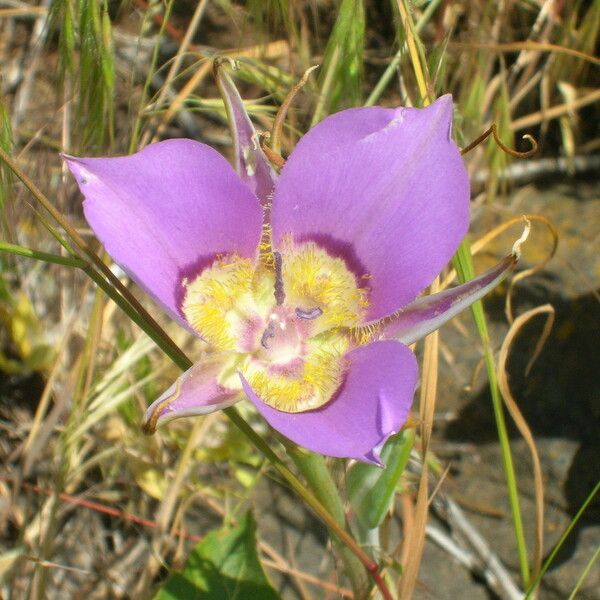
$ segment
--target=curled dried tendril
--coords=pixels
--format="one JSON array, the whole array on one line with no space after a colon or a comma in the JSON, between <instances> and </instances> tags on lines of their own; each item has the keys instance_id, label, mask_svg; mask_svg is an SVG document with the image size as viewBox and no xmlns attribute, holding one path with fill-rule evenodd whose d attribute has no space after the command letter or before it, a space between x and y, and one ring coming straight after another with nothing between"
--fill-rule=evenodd
<instances>
[{"instance_id":1,"label":"curled dried tendril","mask_svg":"<svg viewBox=\"0 0 600 600\"><path fill-rule=\"evenodd\" d=\"M531 457L534 479L535 521L534 574L538 573L542 563L544 525L544 491L542 470L538 451L531 431L510 389L507 365L514 340L526 324L533 318L541 314L546 314L546 319L542 331L526 369L525 376L527 376L534 362L540 354L549 336L555 320L555 309L549 304L544 304L528 311L516 318L512 324L503 342L499 353L497 374L499 387L506 406L528 447Z\"/></svg>"},{"instance_id":2,"label":"curled dried tendril","mask_svg":"<svg viewBox=\"0 0 600 600\"><path fill-rule=\"evenodd\" d=\"M290 90L286 96L277 113L272 127L270 139L270 149L276 154L280 154L280 140L284 122L289 108L299 92L306 84L311 73L319 67L319 65L314 65L306 70L301 78Z\"/></svg>"},{"instance_id":3,"label":"curled dried tendril","mask_svg":"<svg viewBox=\"0 0 600 600\"><path fill-rule=\"evenodd\" d=\"M498 135L496 125L494 122L487 130L467 146L461 150L461 155L465 155L484 141L491 135L492 135L495 142L501 150L513 157L518 158L528 158L538 153L539 145L535 138L529 134L525 134L522 139L527 140L531 146L529 150L521 152L513 149L504 144Z\"/></svg>"}]
</instances>

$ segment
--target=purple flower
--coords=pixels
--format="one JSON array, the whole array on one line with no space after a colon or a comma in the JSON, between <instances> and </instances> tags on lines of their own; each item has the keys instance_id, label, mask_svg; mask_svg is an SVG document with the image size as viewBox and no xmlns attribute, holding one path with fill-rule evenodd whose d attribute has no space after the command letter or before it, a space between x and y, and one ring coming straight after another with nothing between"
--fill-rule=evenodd
<instances>
[{"instance_id":1,"label":"purple flower","mask_svg":"<svg viewBox=\"0 0 600 600\"><path fill-rule=\"evenodd\" d=\"M401 428L409 413L418 376L417 360L407 345L428 334L493 287L516 262L510 255L491 271L465 285L431 296L416 299L450 260L469 225L469 180L459 152L451 138L452 98L446 95L427 108L361 108L346 110L325 119L302 138L277 177L256 142L254 129L230 80L222 80L224 98L234 125L237 173L214 149L192 140L176 139L154 144L129 157L99 158L65 158L85 197L85 217L114 260L176 320L207 343L207 353L148 408L145 418L148 429L176 417L209 413L248 397L271 426L298 444L322 454L379 463L379 451L387 438Z\"/></svg>"}]
</instances>

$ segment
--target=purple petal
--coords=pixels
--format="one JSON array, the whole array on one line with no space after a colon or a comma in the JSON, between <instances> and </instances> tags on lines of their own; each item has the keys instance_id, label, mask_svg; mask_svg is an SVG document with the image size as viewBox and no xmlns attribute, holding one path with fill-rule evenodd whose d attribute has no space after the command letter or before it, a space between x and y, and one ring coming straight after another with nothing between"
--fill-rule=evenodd
<instances>
[{"instance_id":1,"label":"purple petal","mask_svg":"<svg viewBox=\"0 0 600 600\"><path fill-rule=\"evenodd\" d=\"M410 301L431 282L451 257L467 230L469 221L469 186L467 173L457 147L450 138L452 103L450 96L444 96L426 109L401 108L395 109L368 108L343 111L324 120L302 138L282 169L274 197L272 219L275 242L279 243L286 234L293 234L295 241L311 239L323 245L336 255L343 257L358 276L366 276L371 289L371 302L366 319L377 319L390 314Z\"/></svg>"},{"instance_id":2,"label":"purple petal","mask_svg":"<svg viewBox=\"0 0 600 600\"><path fill-rule=\"evenodd\" d=\"M402 309L397 315L393 315L384 325L382 332L386 338L392 337L405 344L410 344L424 337L435 330L486 294L499 284L516 265L518 260L510 254L494 267L480 276L459 286L431 295L420 298Z\"/></svg>"},{"instance_id":3,"label":"purple petal","mask_svg":"<svg viewBox=\"0 0 600 600\"><path fill-rule=\"evenodd\" d=\"M244 257L254 257L261 233L262 211L259 202L222 156L207 146L191 140L175 139L151 145L131 156L114 158L84 158L64 157L85 196L84 212L88 222L113 259L140 285L158 301L179 323L185 323L180 311L183 289L181 284L184 277L194 276L220 253L236 253Z\"/></svg>"},{"instance_id":4,"label":"purple petal","mask_svg":"<svg viewBox=\"0 0 600 600\"><path fill-rule=\"evenodd\" d=\"M241 374L242 384L245 392L271 426L299 445L318 453L335 457L354 458L361 461L380 464L379 451L389 436L398 431L405 422L411 407L418 374L417 360L410 349L394 340L376 342L356 348L346 356L349 366L345 381L332 400L324 406L316 410L298 413L281 412L265 404L257 397Z\"/></svg>"},{"instance_id":5,"label":"purple petal","mask_svg":"<svg viewBox=\"0 0 600 600\"><path fill-rule=\"evenodd\" d=\"M181 417L203 415L228 407L240 399L240 389L229 389L219 383L218 378L225 364L219 357L204 359L194 365L180 376L159 398L148 407L143 419L143 427L146 432L150 433L154 432L157 426L174 419Z\"/></svg>"},{"instance_id":6,"label":"purple petal","mask_svg":"<svg viewBox=\"0 0 600 600\"><path fill-rule=\"evenodd\" d=\"M233 82L222 66L216 65L215 70L218 85L224 101L233 138L235 155L235 168L240 177L250 188L262 203L266 202L275 185L276 175L264 153L260 147L256 131L246 111L242 100Z\"/></svg>"}]
</instances>

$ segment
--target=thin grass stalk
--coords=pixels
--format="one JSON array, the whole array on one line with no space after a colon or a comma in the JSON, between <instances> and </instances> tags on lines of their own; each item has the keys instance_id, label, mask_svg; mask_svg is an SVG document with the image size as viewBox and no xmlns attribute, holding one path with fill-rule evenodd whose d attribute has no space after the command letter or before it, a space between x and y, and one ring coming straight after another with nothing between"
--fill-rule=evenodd
<instances>
[{"instance_id":1,"label":"thin grass stalk","mask_svg":"<svg viewBox=\"0 0 600 600\"><path fill-rule=\"evenodd\" d=\"M437 380L439 335L437 331L426 337L423 364L423 380L420 397L420 409L422 456L423 463L414 514L414 523L407 543L410 549L410 553L399 583L399 597L403 600L409 600L413 595L417 579L425 542L425 530L428 512L428 462L427 457L433 422L437 389ZM413 23L405 0L397 1L407 46L423 105L428 106L431 101L427 80L428 76L418 50ZM431 287L432 294L437 290L440 279L436 278Z\"/></svg>"},{"instance_id":2,"label":"thin grass stalk","mask_svg":"<svg viewBox=\"0 0 600 600\"><path fill-rule=\"evenodd\" d=\"M21 246L4 242L0 242L0 251L38 260L46 263L57 264L64 266L79 268L84 268L87 264L84 260L74 257L57 255L39 251Z\"/></svg>"},{"instance_id":3,"label":"thin grass stalk","mask_svg":"<svg viewBox=\"0 0 600 600\"><path fill-rule=\"evenodd\" d=\"M423 379L419 401L420 418L421 424L420 430L422 449L422 466L415 508L413 515L414 520L406 543L409 553L399 584L399 600L409 600L413 597L425 543L425 533L429 504L428 494L429 472L428 454L433 422L437 389L439 334L436 330L426 338L423 362ZM437 289L437 278L430 288L433 294Z\"/></svg>"},{"instance_id":4,"label":"thin grass stalk","mask_svg":"<svg viewBox=\"0 0 600 600\"><path fill-rule=\"evenodd\" d=\"M569 596L568 600L573 600L576 596L583 583L584 580L590 572L593 565L600 556L600 543L586 565L580 576L577 581L570 595Z\"/></svg>"},{"instance_id":5,"label":"thin grass stalk","mask_svg":"<svg viewBox=\"0 0 600 600\"><path fill-rule=\"evenodd\" d=\"M12 179L12 173L8 167L4 164L0 166L0 221L3 234L10 238L10 231L9 222L6 209L6 203L9 193L9 189ZM10 116L2 99L0 96L0 148L7 152L11 152L13 144L13 140Z\"/></svg>"},{"instance_id":6,"label":"thin grass stalk","mask_svg":"<svg viewBox=\"0 0 600 600\"><path fill-rule=\"evenodd\" d=\"M325 74L323 78L323 84L319 92L316 108L315 108L311 122L311 127L318 123L325 115L328 101L328 97L331 91L334 81L335 74L340 55L340 50L336 47L331 55L331 57L327 64Z\"/></svg>"},{"instance_id":7,"label":"thin grass stalk","mask_svg":"<svg viewBox=\"0 0 600 600\"><path fill-rule=\"evenodd\" d=\"M360 104L365 28L365 10L363 0L341 0L337 12L336 20L329 36L323 60L324 70L319 79L322 90L319 100L319 106L313 116L313 125L325 115L340 109L344 105L356 106Z\"/></svg>"},{"instance_id":8,"label":"thin grass stalk","mask_svg":"<svg viewBox=\"0 0 600 600\"><path fill-rule=\"evenodd\" d=\"M197 5L189 24L183 39L174 58L155 104L159 108L166 98L169 92L170 86L175 79L179 71L186 53L199 26L206 8L207 0L200 0ZM163 120L156 129L156 133L152 137L153 143L158 140L168 124ZM142 139L142 146L146 145L147 141L151 134L148 129Z\"/></svg>"},{"instance_id":9,"label":"thin grass stalk","mask_svg":"<svg viewBox=\"0 0 600 600\"><path fill-rule=\"evenodd\" d=\"M148 92L155 72L159 54L160 46L160 42L168 25L171 12L175 0L170 0L166 5L164 14L157 37L147 75L142 92L130 138L128 153L130 154L138 150L142 119L144 105L148 97Z\"/></svg>"},{"instance_id":10,"label":"thin grass stalk","mask_svg":"<svg viewBox=\"0 0 600 600\"><path fill-rule=\"evenodd\" d=\"M105 296L100 288L96 287L95 297L91 313L90 324L88 328L88 334L86 337L86 349L89 353L88 358L88 367L85 380L83 384L82 393L87 398L91 389L95 372L96 360L98 355L97 351L101 337L103 328L103 309L105 305Z\"/></svg>"},{"instance_id":11,"label":"thin grass stalk","mask_svg":"<svg viewBox=\"0 0 600 600\"><path fill-rule=\"evenodd\" d=\"M532 318L540 314L547 314L542 334L528 366L535 360L552 329L555 313L554 309L551 305L547 304L532 309L521 315L512 324L500 350L498 361L498 382L501 393L504 398L507 408L522 436L526 442L530 452L533 465L536 515L535 520L535 543L533 559L533 577L537 574L541 568L543 555L544 496L543 479L541 464L534 438L510 390L507 369L507 362L514 339L522 327Z\"/></svg>"},{"instance_id":12,"label":"thin grass stalk","mask_svg":"<svg viewBox=\"0 0 600 600\"><path fill-rule=\"evenodd\" d=\"M406 44L401 42L400 47L386 68L383 74L373 89L364 106L372 106L376 104L384 92L395 73L402 59L406 50ZM442 0L432 0L423 13L415 25L415 31L418 35L430 19L433 14L437 9Z\"/></svg>"},{"instance_id":13,"label":"thin grass stalk","mask_svg":"<svg viewBox=\"0 0 600 600\"><path fill-rule=\"evenodd\" d=\"M397 4L400 15L403 30L405 35L406 43L411 61L417 84L423 105L427 106L431 100L428 88L426 75L427 73L421 60L421 55L418 49L415 28L409 10L407 0L397 0Z\"/></svg>"},{"instance_id":14,"label":"thin grass stalk","mask_svg":"<svg viewBox=\"0 0 600 600\"><path fill-rule=\"evenodd\" d=\"M526 545L515 471L507 428L503 408L502 398L499 388L493 352L482 302L477 300L471 307L473 318L483 347L484 361L489 382L493 408L507 485L508 498L510 504L521 574L525 586L528 586L529 570ZM473 278L474 272L471 254L467 243L463 241L459 247L453 261L461 283Z\"/></svg>"},{"instance_id":15,"label":"thin grass stalk","mask_svg":"<svg viewBox=\"0 0 600 600\"><path fill-rule=\"evenodd\" d=\"M600 481L598 481L593 489L587 497L559 539L544 563L538 575L530 585L523 600L529 600L537 589L542 578L552 564L557 555L564 543L579 521L588 507L600 490Z\"/></svg>"}]
</instances>

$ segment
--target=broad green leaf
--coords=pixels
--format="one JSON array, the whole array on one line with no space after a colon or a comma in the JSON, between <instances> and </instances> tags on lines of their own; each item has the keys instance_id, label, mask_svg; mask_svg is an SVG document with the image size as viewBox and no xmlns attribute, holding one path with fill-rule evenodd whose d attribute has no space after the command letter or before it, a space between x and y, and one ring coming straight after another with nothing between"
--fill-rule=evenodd
<instances>
[{"instance_id":1,"label":"broad green leaf","mask_svg":"<svg viewBox=\"0 0 600 600\"><path fill-rule=\"evenodd\" d=\"M256 524L251 514L247 513L235 527L224 526L217 530L210 532L192 551L182 572L172 574L154 599L156 600L278 600L279 596L271 586L261 566L256 547Z\"/></svg>"},{"instance_id":2,"label":"broad green leaf","mask_svg":"<svg viewBox=\"0 0 600 600\"><path fill-rule=\"evenodd\" d=\"M347 487L349 499L362 526L369 530L378 527L383 520L393 501L399 479L403 472L409 458L414 439L414 430L407 429L391 437L385 445L381 453L381 458L386 467L382 468L362 463L355 463L349 470L347 474Z\"/></svg>"}]
</instances>

